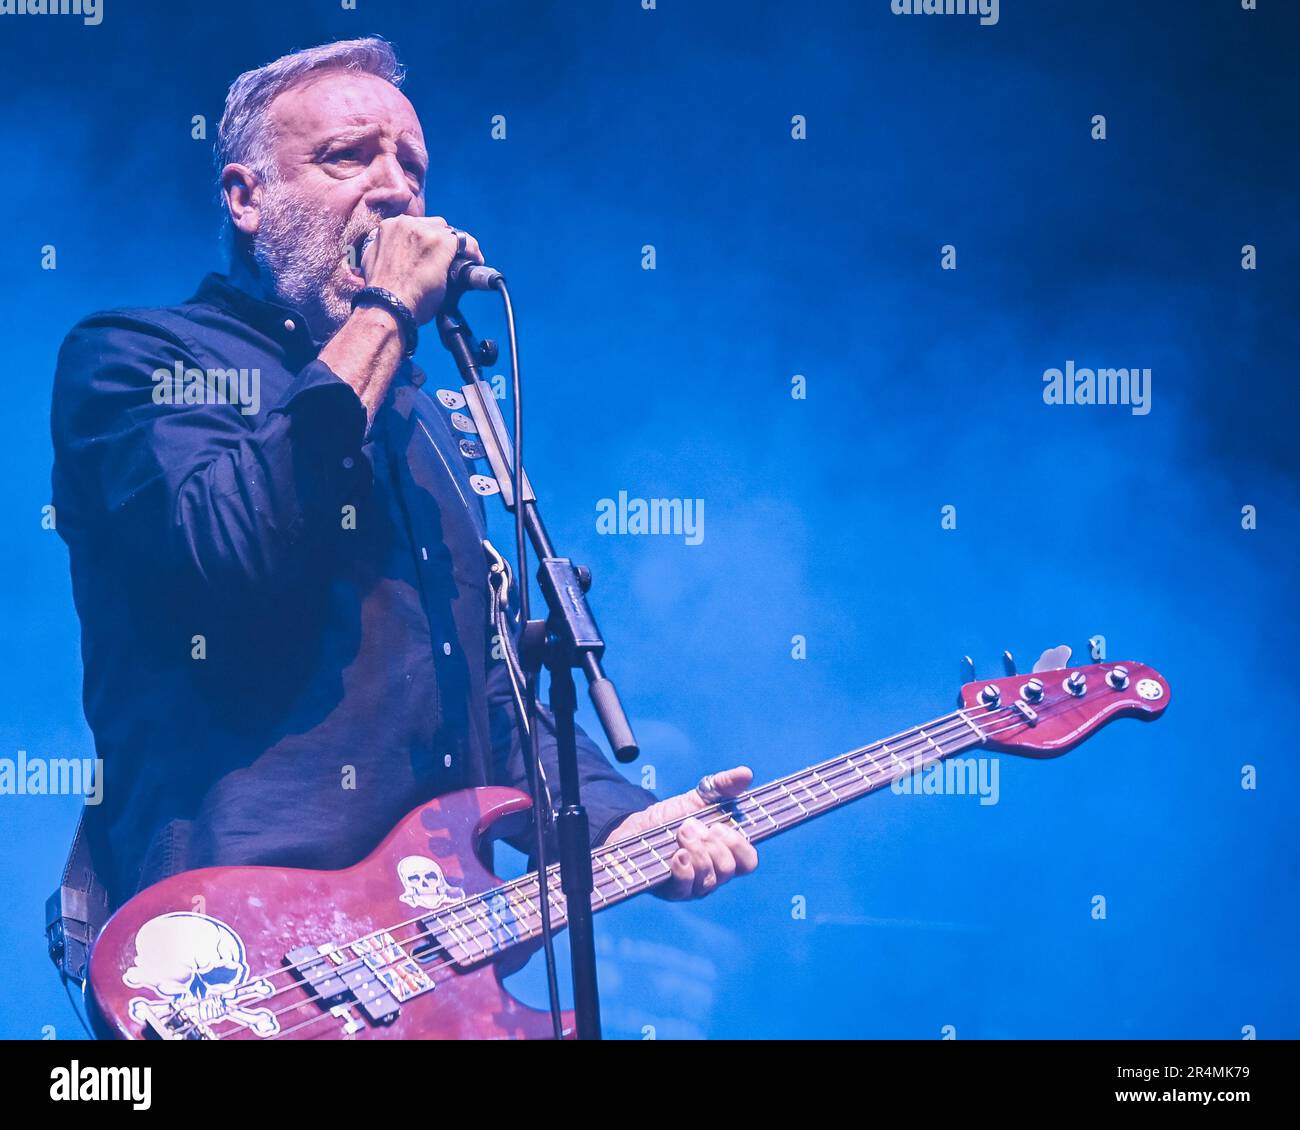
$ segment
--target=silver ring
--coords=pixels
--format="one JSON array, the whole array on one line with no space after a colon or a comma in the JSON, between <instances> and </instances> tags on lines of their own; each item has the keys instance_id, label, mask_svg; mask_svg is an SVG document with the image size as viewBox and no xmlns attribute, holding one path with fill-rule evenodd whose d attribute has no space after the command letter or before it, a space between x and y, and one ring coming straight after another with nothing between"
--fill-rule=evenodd
<instances>
[{"instance_id":1,"label":"silver ring","mask_svg":"<svg viewBox=\"0 0 1300 1130\"><path fill-rule=\"evenodd\" d=\"M458 229L450 228L457 238L457 257L465 255L467 240L467 233Z\"/></svg>"},{"instance_id":2,"label":"silver ring","mask_svg":"<svg viewBox=\"0 0 1300 1130\"><path fill-rule=\"evenodd\" d=\"M704 802L709 805L717 803L724 799L723 794L716 788L713 774L708 774L701 778L696 787L696 791Z\"/></svg>"}]
</instances>

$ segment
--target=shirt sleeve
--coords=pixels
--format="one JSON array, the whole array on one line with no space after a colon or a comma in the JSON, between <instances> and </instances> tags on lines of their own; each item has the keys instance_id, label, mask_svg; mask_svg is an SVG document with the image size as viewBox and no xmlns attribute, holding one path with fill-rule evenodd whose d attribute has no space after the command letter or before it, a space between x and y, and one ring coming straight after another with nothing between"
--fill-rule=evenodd
<instances>
[{"instance_id":1,"label":"shirt sleeve","mask_svg":"<svg viewBox=\"0 0 1300 1130\"><path fill-rule=\"evenodd\" d=\"M55 502L62 530L68 517L78 525L103 527L110 545L220 601L259 602L271 600L309 560L314 545L330 523L337 530L343 506L369 488L370 465L362 452L367 414L354 390L319 360L304 366L280 401L247 417L231 404L174 404L157 395L155 371L202 367L178 336L136 314L96 314L78 324L64 341L58 358L51 423L55 450Z\"/></svg>"},{"instance_id":2,"label":"shirt sleeve","mask_svg":"<svg viewBox=\"0 0 1300 1130\"><path fill-rule=\"evenodd\" d=\"M623 819L657 801L656 795L628 781L580 727L576 728L577 762L581 802L587 813L592 847L599 846ZM488 696L493 747L494 783L529 791L527 767L516 721L516 711L509 677L504 661L494 661L488 677ZM545 705L540 704L539 756L555 807L560 804L560 781L554 716ZM533 858L534 836L530 825L524 832L506 838L511 845ZM547 841L548 856L557 859L558 844L552 829Z\"/></svg>"}]
</instances>

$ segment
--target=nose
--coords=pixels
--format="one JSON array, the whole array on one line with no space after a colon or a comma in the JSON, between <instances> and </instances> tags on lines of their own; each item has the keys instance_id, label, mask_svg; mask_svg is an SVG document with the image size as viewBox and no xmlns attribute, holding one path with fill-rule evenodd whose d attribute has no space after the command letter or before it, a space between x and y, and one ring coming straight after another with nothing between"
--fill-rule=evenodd
<instances>
[{"instance_id":1,"label":"nose","mask_svg":"<svg viewBox=\"0 0 1300 1130\"><path fill-rule=\"evenodd\" d=\"M380 153L371 164L368 173L370 182L365 193L365 201L377 212L386 216L395 216L405 213L415 196L408 177L394 153Z\"/></svg>"}]
</instances>

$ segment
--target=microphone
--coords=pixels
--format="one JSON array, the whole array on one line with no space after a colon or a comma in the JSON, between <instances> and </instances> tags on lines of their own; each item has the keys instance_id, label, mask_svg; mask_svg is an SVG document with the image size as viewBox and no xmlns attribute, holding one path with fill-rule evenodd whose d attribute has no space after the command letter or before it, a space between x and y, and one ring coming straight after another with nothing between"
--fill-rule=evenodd
<instances>
[{"instance_id":1,"label":"microphone","mask_svg":"<svg viewBox=\"0 0 1300 1130\"><path fill-rule=\"evenodd\" d=\"M489 291L495 288L499 282L504 282L504 277L500 271L494 268L477 263L465 256L456 256L449 266L447 284L447 297L449 301L461 293L471 290ZM357 258L358 271L364 274L361 264L367 249L376 236L377 228L368 233L361 245Z\"/></svg>"}]
</instances>

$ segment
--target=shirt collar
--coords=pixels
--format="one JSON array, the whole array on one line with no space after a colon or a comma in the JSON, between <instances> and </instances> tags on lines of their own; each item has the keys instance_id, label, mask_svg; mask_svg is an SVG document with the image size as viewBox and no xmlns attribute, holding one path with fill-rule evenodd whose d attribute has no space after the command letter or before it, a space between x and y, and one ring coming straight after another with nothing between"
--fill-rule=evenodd
<instances>
[{"instance_id":1,"label":"shirt collar","mask_svg":"<svg viewBox=\"0 0 1300 1130\"><path fill-rule=\"evenodd\" d=\"M285 346L309 344L314 346L304 318L297 310L283 304L256 296L239 286L224 274L212 272L203 279L191 301L212 305L236 317Z\"/></svg>"},{"instance_id":2,"label":"shirt collar","mask_svg":"<svg viewBox=\"0 0 1300 1130\"><path fill-rule=\"evenodd\" d=\"M258 297L238 285L223 273L211 272L203 279L191 301L211 305L238 318L284 346L310 347L313 352L319 352L325 343L313 341L302 316L296 309L277 302ZM404 360L396 378L399 383L407 380L418 387L424 384L427 375L409 358Z\"/></svg>"}]
</instances>

